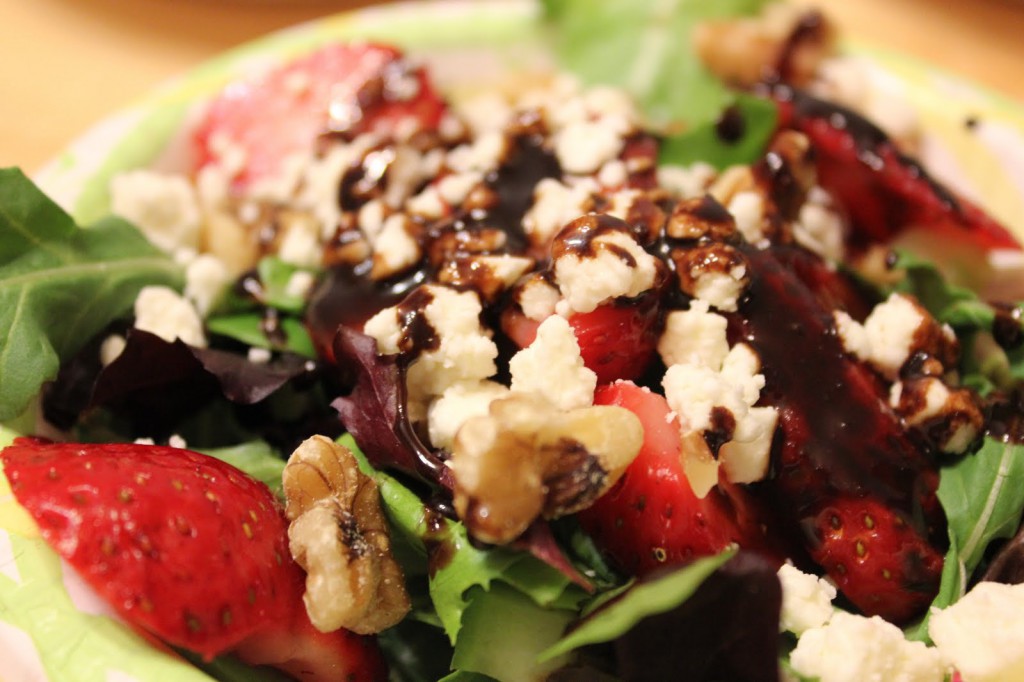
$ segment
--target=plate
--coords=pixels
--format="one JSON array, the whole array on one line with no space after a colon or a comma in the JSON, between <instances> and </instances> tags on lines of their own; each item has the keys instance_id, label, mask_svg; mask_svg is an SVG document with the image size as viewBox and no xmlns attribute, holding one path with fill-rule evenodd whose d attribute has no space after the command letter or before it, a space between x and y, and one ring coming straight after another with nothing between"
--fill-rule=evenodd
<instances>
[{"instance_id":1,"label":"plate","mask_svg":"<svg viewBox=\"0 0 1024 682\"><path fill-rule=\"evenodd\" d=\"M84 225L108 213L108 182L119 172L140 166L175 166L174 142L197 102L240 75L332 41L360 39L380 40L402 45L428 61L442 90L463 88L509 66L543 69L551 62L537 39L539 5L523 0L480 3L469 0L398 4L336 15L275 34L236 49L159 88L142 101L94 126L35 176L38 183ZM72 670L74 680L201 680L210 679L169 652L143 646L141 636L124 626L80 589L74 578L34 532L32 524L14 504L5 482L0 476L0 597L13 586L39 585L38 595L53 595L52 583L63 583L60 605L50 596L31 599L36 590L22 589L16 608L0 612L0 658L6 666L0 676L12 680L64 680ZM894 52L871 50L851 41L845 49L867 63L872 85L907 101L919 114L923 128L922 155L934 174L980 202L1024 238L1024 225L1016 220L1024 211L1024 110L1004 97Z\"/></svg>"}]
</instances>

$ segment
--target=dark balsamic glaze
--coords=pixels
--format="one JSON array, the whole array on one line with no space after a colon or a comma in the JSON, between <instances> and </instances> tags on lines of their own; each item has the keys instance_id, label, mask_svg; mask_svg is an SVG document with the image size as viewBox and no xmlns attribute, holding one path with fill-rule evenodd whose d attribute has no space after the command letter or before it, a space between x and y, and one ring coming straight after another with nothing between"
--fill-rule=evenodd
<instances>
[{"instance_id":1,"label":"dark balsamic glaze","mask_svg":"<svg viewBox=\"0 0 1024 682\"><path fill-rule=\"evenodd\" d=\"M595 241L598 237L618 232L632 236L633 232L628 223L616 217L603 214L588 214L571 222L559 232L552 244L551 255L552 261L571 254L583 259L596 257ZM613 243L602 242L601 249L613 253L631 267L636 267L635 257L625 249Z\"/></svg>"},{"instance_id":2,"label":"dark balsamic glaze","mask_svg":"<svg viewBox=\"0 0 1024 682\"><path fill-rule=\"evenodd\" d=\"M728 144L734 144L740 141L743 137L746 131L746 121L741 110L735 105L731 105L724 110L715 124L715 129L717 137L724 142Z\"/></svg>"},{"instance_id":3,"label":"dark balsamic glaze","mask_svg":"<svg viewBox=\"0 0 1024 682\"><path fill-rule=\"evenodd\" d=\"M761 400L778 408L781 438L786 442L774 465L780 490L804 522L829 495L871 496L905 513L908 519L920 518L920 492L927 489L922 476L932 467L922 451L906 438L902 427L883 403L877 387L868 383L864 376L853 371L838 337L832 331L831 314L816 300L813 292L796 278L775 254L796 247L774 247L763 251L743 246L751 271L749 295L742 306L743 316L733 315L730 321L730 342L745 341L759 354L766 381Z\"/></svg>"},{"instance_id":4,"label":"dark balsamic glaze","mask_svg":"<svg viewBox=\"0 0 1024 682\"><path fill-rule=\"evenodd\" d=\"M712 408L710 417L711 425L704 433L704 438L713 456L717 459L721 446L732 439L736 424L735 418L731 411L721 406L716 406Z\"/></svg>"},{"instance_id":5,"label":"dark balsamic glaze","mask_svg":"<svg viewBox=\"0 0 1024 682\"><path fill-rule=\"evenodd\" d=\"M417 288L397 305L396 313L398 317L401 333L398 345L400 352L405 356L416 357L425 352L436 350L439 346L440 340L436 331L426 316L426 309L435 298L428 288Z\"/></svg>"},{"instance_id":6,"label":"dark balsamic glaze","mask_svg":"<svg viewBox=\"0 0 1024 682\"><path fill-rule=\"evenodd\" d=\"M1024 327L1022 327L1022 310L1018 306L1006 304L995 304L996 315L993 324L992 331L994 339L1004 349L1009 351L1019 348L1024 342Z\"/></svg>"}]
</instances>

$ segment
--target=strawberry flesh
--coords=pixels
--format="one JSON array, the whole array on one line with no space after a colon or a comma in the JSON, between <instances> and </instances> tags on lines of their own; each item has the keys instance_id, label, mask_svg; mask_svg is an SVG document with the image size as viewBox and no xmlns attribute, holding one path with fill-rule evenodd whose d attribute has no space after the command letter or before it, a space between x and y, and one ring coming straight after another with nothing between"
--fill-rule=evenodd
<instances>
[{"instance_id":1,"label":"strawberry flesh","mask_svg":"<svg viewBox=\"0 0 1024 682\"><path fill-rule=\"evenodd\" d=\"M828 554L829 536L819 537L814 521L837 500L851 498L875 510L888 509L887 518L904 520L899 537L906 541L905 561L890 571L890 579L879 584L872 564L864 563L824 566L835 581L848 586L878 585L878 598L862 599L871 592L856 586L845 594L862 610L899 621L915 616L927 605L937 588L942 561L933 543L939 541L944 523L935 495L937 470L926 449L912 440L886 402L880 381L866 366L847 355L833 330L831 312L788 263L808 256L790 247L773 247L764 251L743 247L751 275L750 295L731 323L731 335L752 345L760 356L766 381L761 401L778 408L780 433L771 488L776 502L796 528L803 528L805 542L813 554ZM825 277L821 270L814 277Z\"/></svg>"},{"instance_id":2,"label":"strawberry flesh","mask_svg":"<svg viewBox=\"0 0 1024 682\"><path fill-rule=\"evenodd\" d=\"M194 150L196 171L212 163L223 163L236 153L244 153L244 167L233 179L235 189L241 189L256 180L275 177L291 155L311 153L320 135L330 133L351 137L371 131L386 136L393 134L405 121L412 120L427 128L435 128L445 109L444 101L434 92L423 68L409 66L398 50L388 46L361 43L328 45L251 80L235 82L212 101L194 132Z\"/></svg>"},{"instance_id":3,"label":"strawberry flesh","mask_svg":"<svg viewBox=\"0 0 1024 682\"><path fill-rule=\"evenodd\" d=\"M319 658L303 667L326 667L361 680L382 679L384 666L373 640L343 632L324 635L311 629L302 599L305 575L289 554L286 518L269 488L226 463L204 455L177 448L131 444L84 445L20 438L0 454L14 496L38 524L43 537L122 618L173 645L195 652L207 659L237 650L247 662L288 667L292 663L279 652L304 652L312 642L335 641L334 649L317 643ZM253 641L276 642L278 654L253 646Z\"/></svg>"},{"instance_id":4,"label":"strawberry flesh","mask_svg":"<svg viewBox=\"0 0 1024 682\"><path fill-rule=\"evenodd\" d=\"M614 487L578 516L581 525L618 566L630 574L643 575L665 565L686 563L700 557L715 554L735 543L743 547L762 550L768 556L779 556L770 546L757 502L741 487L722 482L701 499L696 496L683 470L679 422L663 396L629 382L618 382L597 388L594 404L621 406L635 413L644 425L644 440L640 452Z\"/></svg>"}]
</instances>

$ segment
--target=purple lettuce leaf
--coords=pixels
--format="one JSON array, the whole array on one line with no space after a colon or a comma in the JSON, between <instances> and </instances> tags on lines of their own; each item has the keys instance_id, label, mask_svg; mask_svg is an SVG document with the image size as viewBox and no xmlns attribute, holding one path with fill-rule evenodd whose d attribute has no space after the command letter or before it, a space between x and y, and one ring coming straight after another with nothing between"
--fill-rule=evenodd
<instances>
[{"instance_id":1,"label":"purple lettuce leaf","mask_svg":"<svg viewBox=\"0 0 1024 682\"><path fill-rule=\"evenodd\" d=\"M375 339L352 328L341 326L335 336L333 350L342 374L355 384L349 395L335 399L332 405L338 412L343 425L354 438L374 468L385 470L397 470L413 476L430 484L451 490L452 486L450 470L438 455L427 447L415 432L406 413L405 368L399 361L399 355L378 355Z\"/></svg>"}]
</instances>

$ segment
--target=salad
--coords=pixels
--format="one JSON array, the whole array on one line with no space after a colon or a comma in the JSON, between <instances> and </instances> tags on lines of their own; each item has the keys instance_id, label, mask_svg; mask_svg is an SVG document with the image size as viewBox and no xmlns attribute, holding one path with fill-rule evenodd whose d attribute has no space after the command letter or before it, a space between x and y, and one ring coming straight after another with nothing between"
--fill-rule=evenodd
<instances>
[{"instance_id":1,"label":"salad","mask_svg":"<svg viewBox=\"0 0 1024 682\"><path fill-rule=\"evenodd\" d=\"M463 7L461 22L439 11L403 25L399 14L276 46L275 59L175 96L82 184L69 214L16 169L0 170L0 466L0 649L25 679L608 680L1014 680L1024 676L1021 516L1024 505L1022 427L1024 251L1011 227L917 159L930 151L912 110L839 53L827 17L786 4L733 0L703 7L549 0Z\"/></svg>"}]
</instances>

